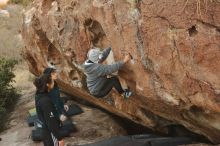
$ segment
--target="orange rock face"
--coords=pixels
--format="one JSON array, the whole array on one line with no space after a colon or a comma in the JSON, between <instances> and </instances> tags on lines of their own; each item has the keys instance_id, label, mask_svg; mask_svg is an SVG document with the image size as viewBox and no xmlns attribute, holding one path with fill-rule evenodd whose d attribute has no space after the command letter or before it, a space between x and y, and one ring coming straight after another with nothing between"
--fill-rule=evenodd
<instances>
[{"instance_id":1,"label":"orange rock face","mask_svg":"<svg viewBox=\"0 0 220 146\"><path fill-rule=\"evenodd\" d=\"M24 15L22 33L26 46L22 54L29 64L30 70L33 74L37 75L41 74L42 70L52 63L55 65L59 72L59 84L63 90L69 93L80 97L106 109L111 112L129 119L155 130L163 130L168 126L174 124L180 124L192 131L205 136L215 143L220 143L220 29L220 2L216 0L210 1L198 1L194 0L186 1L161 0L157 1L151 0L144 0L140 1L132 0L68 0L64 1L58 0L35 0L33 5ZM102 48L111 46L113 51L113 60L123 59L123 53L130 52L134 58L134 62L127 65L118 73L124 84L127 84L135 94L128 100L124 100L113 91L107 99L97 99L89 95L86 88L85 79L81 66L86 57L87 52L92 45ZM70 52L71 57L66 56Z\"/></svg>"}]
</instances>

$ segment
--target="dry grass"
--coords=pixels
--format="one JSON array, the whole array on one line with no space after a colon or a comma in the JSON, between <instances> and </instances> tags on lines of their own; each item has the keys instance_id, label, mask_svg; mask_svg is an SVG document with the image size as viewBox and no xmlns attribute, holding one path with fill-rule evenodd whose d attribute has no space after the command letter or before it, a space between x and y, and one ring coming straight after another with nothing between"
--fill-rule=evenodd
<instances>
[{"instance_id":1,"label":"dry grass","mask_svg":"<svg viewBox=\"0 0 220 146\"><path fill-rule=\"evenodd\" d=\"M32 2L32 0L10 0L10 3L19 4L26 6Z\"/></svg>"},{"instance_id":2,"label":"dry grass","mask_svg":"<svg viewBox=\"0 0 220 146\"><path fill-rule=\"evenodd\" d=\"M4 9L7 10L9 12L10 16L8 17L6 17L0 14L0 53L0 57L11 58L18 60L21 60L20 51L23 46L23 44L21 36L19 32L21 27L22 21L22 12L23 8L22 6L14 5L9 5Z\"/></svg>"},{"instance_id":3,"label":"dry grass","mask_svg":"<svg viewBox=\"0 0 220 146\"><path fill-rule=\"evenodd\" d=\"M33 82L35 78L35 76L29 72L28 68L26 64L27 63L21 62L23 63L18 64L16 67L14 72L16 76L15 75L14 81L15 79L14 87L15 87L20 90L22 94L28 93L30 89L31 89L35 88L33 84Z\"/></svg>"}]
</instances>

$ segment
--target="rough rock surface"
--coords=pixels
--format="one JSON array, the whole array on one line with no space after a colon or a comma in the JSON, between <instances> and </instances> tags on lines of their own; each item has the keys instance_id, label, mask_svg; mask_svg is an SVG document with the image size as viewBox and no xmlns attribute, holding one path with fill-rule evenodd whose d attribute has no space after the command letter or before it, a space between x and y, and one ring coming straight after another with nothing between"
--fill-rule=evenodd
<instances>
[{"instance_id":1,"label":"rough rock surface","mask_svg":"<svg viewBox=\"0 0 220 146\"><path fill-rule=\"evenodd\" d=\"M220 2L216 0L156 0L67 0L63 1L59 0L35 0L32 6L25 12L22 30L23 36L26 46L23 52L23 57L28 61L30 71L36 75L40 75L43 69L52 63L59 69L59 84L66 92L80 97L106 109L111 112L130 119L152 129L161 131L166 129L167 126L174 124L181 124L192 131L205 136L215 143L220 143L220 29ZM85 77L80 66L86 58L87 52L92 45L102 48L111 46L113 50L113 54L109 61L112 62L123 58L123 54L127 52L131 53L134 59L134 64L131 63L125 66L118 74L123 81L123 83L128 85L135 94L128 100L124 100L113 91L111 95L106 99L96 99L88 94L85 83ZM70 51L72 54L71 58L66 56Z\"/></svg>"}]
</instances>

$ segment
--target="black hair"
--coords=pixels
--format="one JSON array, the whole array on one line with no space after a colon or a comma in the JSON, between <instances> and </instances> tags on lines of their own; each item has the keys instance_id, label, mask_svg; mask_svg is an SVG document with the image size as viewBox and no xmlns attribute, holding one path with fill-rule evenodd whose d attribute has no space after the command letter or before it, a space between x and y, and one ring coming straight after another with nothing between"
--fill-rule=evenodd
<instances>
[{"instance_id":1,"label":"black hair","mask_svg":"<svg viewBox=\"0 0 220 146\"><path fill-rule=\"evenodd\" d=\"M48 89L47 84L51 84L52 82L51 76L48 74L44 74L39 77L35 79L34 84L35 85L37 89L37 93L47 93L48 91Z\"/></svg>"},{"instance_id":2,"label":"black hair","mask_svg":"<svg viewBox=\"0 0 220 146\"><path fill-rule=\"evenodd\" d=\"M46 68L43 72L43 74L50 74L57 71L55 70L57 69L50 67Z\"/></svg>"}]
</instances>

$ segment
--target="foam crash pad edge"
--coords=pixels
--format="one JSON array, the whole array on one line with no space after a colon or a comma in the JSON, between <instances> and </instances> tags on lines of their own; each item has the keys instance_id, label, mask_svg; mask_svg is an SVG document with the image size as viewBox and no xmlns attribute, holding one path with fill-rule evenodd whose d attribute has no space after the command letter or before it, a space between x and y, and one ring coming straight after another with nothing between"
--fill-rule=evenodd
<instances>
[{"instance_id":1,"label":"foam crash pad edge","mask_svg":"<svg viewBox=\"0 0 220 146\"><path fill-rule=\"evenodd\" d=\"M63 123L63 126L60 127L60 131L59 131L62 136L64 137L68 137L71 133L76 132L77 132L77 128L75 126L72 122L73 121L68 120ZM32 140L35 141L42 141L44 137L45 132L42 128L41 129L42 125L40 126L36 125L38 126L35 126L36 129L32 130L31 137ZM38 122L35 122L35 124L39 124L39 125L42 123Z\"/></svg>"},{"instance_id":2,"label":"foam crash pad edge","mask_svg":"<svg viewBox=\"0 0 220 146\"><path fill-rule=\"evenodd\" d=\"M43 130L40 128L32 130L31 139L34 141L42 141L43 139Z\"/></svg>"},{"instance_id":3,"label":"foam crash pad edge","mask_svg":"<svg viewBox=\"0 0 220 146\"><path fill-rule=\"evenodd\" d=\"M70 117L71 116L77 115L83 113L83 112L82 108L78 105L77 104L73 104L69 106L69 110L66 112L66 116Z\"/></svg>"},{"instance_id":4,"label":"foam crash pad edge","mask_svg":"<svg viewBox=\"0 0 220 146\"><path fill-rule=\"evenodd\" d=\"M162 137L154 135L148 134L144 135L140 135L142 136L137 135L129 136L120 136L114 137L104 140L95 143L83 145L77 145L80 146L177 146L181 145L192 144L192 140L190 138L184 137Z\"/></svg>"}]
</instances>

